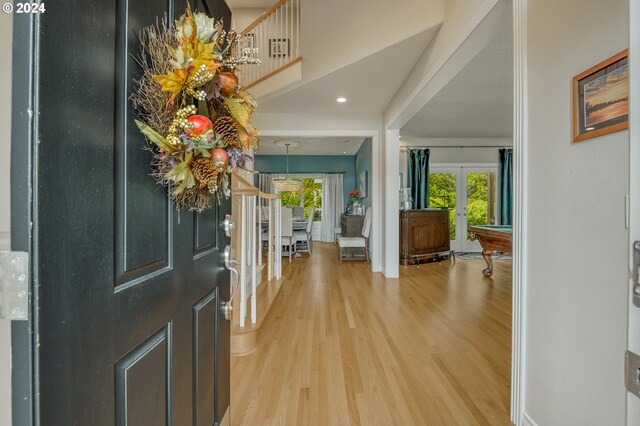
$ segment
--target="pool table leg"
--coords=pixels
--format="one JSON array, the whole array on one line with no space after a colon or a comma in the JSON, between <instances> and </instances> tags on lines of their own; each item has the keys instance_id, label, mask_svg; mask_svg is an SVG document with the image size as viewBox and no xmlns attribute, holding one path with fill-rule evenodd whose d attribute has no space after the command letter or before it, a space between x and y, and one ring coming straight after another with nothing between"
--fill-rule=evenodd
<instances>
[{"instance_id":1,"label":"pool table leg","mask_svg":"<svg viewBox=\"0 0 640 426\"><path fill-rule=\"evenodd\" d=\"M482 271L484 276L486 277L490 277L492 275L493 271L493 265L492 258L493 250L482 249L482 256L487 264L487 268Z\"/></svg>"}]
</instances>

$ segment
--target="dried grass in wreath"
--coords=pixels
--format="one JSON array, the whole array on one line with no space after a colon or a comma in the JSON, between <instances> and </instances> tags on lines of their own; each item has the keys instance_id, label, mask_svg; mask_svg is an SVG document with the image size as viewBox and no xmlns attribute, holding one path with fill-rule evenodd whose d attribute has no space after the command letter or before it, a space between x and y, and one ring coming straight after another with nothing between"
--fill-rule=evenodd
<instances>
[{"instance_id":1,"label":"dried grass in wreath","mask_svg":"<svg viewBox=\"0 0 640 426\"><path fill-rule=\"evenodd\" d=\"M138 112L138 116L151 127L163 135L167 133L178 109L178 104L175 102L167 104L172 94L161 90L162 86L151 76L164 74L173 70L173 53L166 47L177 44L174 25L169 25L166 16L155 24L145 28L139 35L139 40L141 48L141 54L133 59L142 67L142 77L133 80L136 90L130 97L134 107Z\"/></svg>"}]
</instances>

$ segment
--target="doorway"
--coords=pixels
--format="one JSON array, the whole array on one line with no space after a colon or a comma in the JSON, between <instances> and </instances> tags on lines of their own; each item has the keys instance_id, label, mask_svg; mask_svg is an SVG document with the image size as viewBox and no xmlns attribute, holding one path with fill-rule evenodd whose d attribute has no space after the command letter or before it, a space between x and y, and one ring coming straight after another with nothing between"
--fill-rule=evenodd
<instances>
[{"instance_id":1,"label":"doorway","mask_svg":"<svg viewBox=\"0 0 640 426\"><path fill-rule=\"evenodd\" d=\"M450 233L451 249L460 252L478 252L482 251L480 244L471 233L467 232L467 226L480 225L492 225L499 224L498 210L499 206L498 175L498 164L477 165L473 164L462 165L458 164L435 164L429 170L429 207L446 208L450 210Z\"/></svg>"}]
</instances>

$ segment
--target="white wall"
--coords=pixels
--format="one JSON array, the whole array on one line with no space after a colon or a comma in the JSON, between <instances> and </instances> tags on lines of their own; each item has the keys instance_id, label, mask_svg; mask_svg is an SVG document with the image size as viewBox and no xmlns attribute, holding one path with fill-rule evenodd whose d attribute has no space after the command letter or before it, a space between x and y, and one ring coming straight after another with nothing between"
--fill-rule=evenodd
<instances>
[{"instance_id":1,"label":"white wall","mask_svg":"<svg viewBox=\"0 0 640 426\"><path fill-rule=\"evenodd\" d=\"M242 32L244 30L258 18L261 14L267 10L266 8L233 8L232 11L232 27L238 31L238 32Z\"/></svg>"},{"instance_id":2,"label":"white wall","mask_svg":"<svg viewBox=\"0 0 640 426\"><path fill-rule=\"evenodd\" d=\"M257 112L252 117L253 125L262 132L268 131L323 130L339 131L344 130L357 130L368 129L381 130L381 118L379 114L350 113L351 114L321 114L315 113L311 114L267 113L260 113L258 108Z\"/></svg>"},{"instance_id":3,"label":"white wall","mask_svg":"<svg viewBox=\"0 0 640 426\"><path fill-rule=\"evenodd\" d=\"M538 425L625 425L624 352L626 347L628 235L625 226L624 196L628 191L629 169L628 165L629 141L628 132L624 131L571 145L571 78L628 46L628 0L536 0L528 2L528 154L527 266L526 309L525 411Z\"/></svg>"},{"instance_id":4,"label":"white wall","mask_svg":"<svg viewBox=\"0 0 640 426\"><path fill-rule=\"evenodd\" d=\"M499 33L501 19L509 19L511 1L507 0L446 0L444 4L444 20L437 35L418 60L414 68L383 112L383 122L386 127L400 128L437 93L479 52Z\"/></svg>"},{"instance_id":5,"label":"white wall","mask_svg":"<svg viewBox=\"0 0 640 426\"><path fill-rule=\"evenodd\" d=\"M301 54L304 58L304 80L310 81L357 61L383 49L440 24L444 15L443 0L396 0L392 2L385 0L301 0ZM327 39L339 43L339 48L333 43L327 43Z\"/></svg>"},{"instance_id":6,"label":"white wall","mask_svg":"<svg viewBox=\"0 0 640 426\"><path fill-rule=\"evenodd\" d=\"M0 18L0 63L0 116L0 145L3 155L0 156L0 250L9 250L10 214L10 182L11 96L12 15L1 13ZM11 360L10 321L0 319L0 425L11 425Z\"/></svg>"}]
</instances>

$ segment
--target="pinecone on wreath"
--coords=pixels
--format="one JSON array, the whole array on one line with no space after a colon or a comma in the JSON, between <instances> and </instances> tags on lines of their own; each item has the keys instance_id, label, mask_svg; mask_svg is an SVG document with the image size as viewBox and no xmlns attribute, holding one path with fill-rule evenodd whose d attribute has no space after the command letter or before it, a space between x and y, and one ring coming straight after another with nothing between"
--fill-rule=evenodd
<instances>
[{"instance_id":1,"label":"pinecone on wreath","mask_svg":"<svg viewBox=\"0 0 640 426\"><path fill-rule=\"evenodd\" d=\"M195 178L199 183L199 189L202 189L217 181L218 175L218 171L213 161L209 158L200 157L191 162L191 169L193 174Z\"/></svg>"},{"instance_id":2,"label":"pinecone on wreath","mask_svg":"<svg viewBox=\"0 0 640 426\"><path fill-rule=\"evenodd\" d=\"M230 116L224 116L217 119L214 124L214 132L220 135L227 145L238 146L239 137L238 136L238 130L236 126L235 119Z\"/></svg>"}]
</instances>

